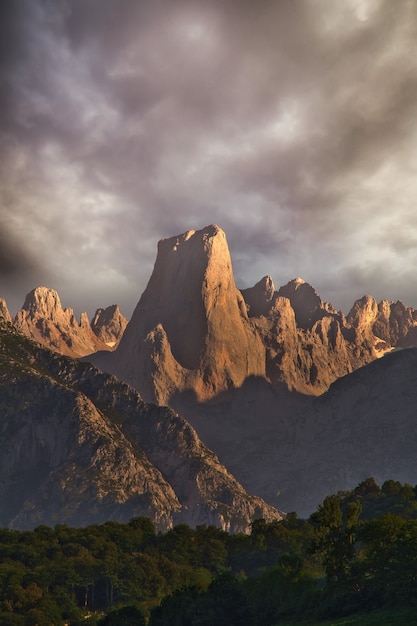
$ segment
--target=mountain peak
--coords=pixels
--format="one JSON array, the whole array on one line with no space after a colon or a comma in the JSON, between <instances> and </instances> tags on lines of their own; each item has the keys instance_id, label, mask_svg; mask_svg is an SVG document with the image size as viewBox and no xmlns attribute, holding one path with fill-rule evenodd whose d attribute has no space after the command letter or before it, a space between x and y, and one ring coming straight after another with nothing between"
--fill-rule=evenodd
<instances>
[{"instance_id":1,"label":"mountain peak","mask_svg":"<svg viewBox=\"0 0 417 626\"><path fill-rule=\"evenodd\" d=\"M76 319L72 308L63 309L58 293L53 289L41 286L28 293L23 306L18 312L14 320L15 327L30 338L56 351L68 356L77 357L84 356L98 350L107 350L108 346L97 337L91 327L86 312L81 315L80 324Z\"/></svg>"},{"instance_id":2,"label":"mountain peak","mask_svg":"<svg viewBox=\"0 0 417 626\"><path fill-rule=\"evenodd\" d=\"M241 292L248 307L248 312L250 317L259 317L262 315L266 316L270 310L275 294L275 288L271 276L267 275L257 282L253 287L241 290Z\"/></svg>"},{"instance_id":3,"label":"mountain peak","mask_svg":"<svg viewBox=\"0 0 417 626\"><path fill-rule=\"evenodd\" d=\"M55 290L42 286L38 286L27 294L22 309L28 313L32 317L41 315L47 319L55 319L56 317L62 310L61 302L58 294Z\"/></svg>"},{"instance_id":4,"label":"mountain peak","mask_svg":"<svg viewBox=\"0 0 417 626\"><path fill-rule=\"evenodd\" d=\"M105 342L108 346L113 347L119 344L121 338L127 325L128 321L122 314L118 305L114 304L104 309L102 308L97 309L91 323L91 326L94 332L101 341Z\"/></svg>"},{"instance_id":5,"label":"mountain peak","mask_svg":"<svg viewBox=\"0 0 417 626\"><path fill-rule=\"evenodd\" d=\"M189 230L182 234L160 241L154 269L146 289L141 297L116 353L115 373L147 395L144 390L150 388L150 378L166 381L165 385L158 384L159 389L174 387L181 391L192 390L203 400L231 387L240 386L246 377L252 374L265 376L265 350L259 337L255 334L247 316L247 310L242 296L235 285L230 254L225 233L218 225L210 225L200 230ZM170 398L149 396L147 400L166 404ZM165 338L164 342L153 343L158 327L158 338L163 330Z\"/></svg>"},{"instance_id":6,"label":"mountain peak","mask_svg":"<svg viewBox=\"0 0 417 626\"><path fill-rule=\"evenodd\" d=\"M314 288L302 278L298 277L291 280L284 286L280 287L277 295L286 297L290 300L292 308L294 309L297 325L303 328L309 328L322 316L320 312L323 310L323 303L320 297Z\"/></svg>"},{"instance_id":7,"label":"mountain peak","mask_svg":"<svg viewBox=\"0 0 417 626\"><path fill-rule=\"evenodd\" d=\"M0 297L0 317L5 319L5 321L11 323L12 319L8 309L6 301L4 298Z\"/></svg>"},{"instance_id":8,"label":"mountain peak","mask_svg":"<svg viewBox=\"0 0 417 626\"><path fill-rule=\"evenodd\" d=\"M291 283L293 283L298 286L301 285L306 284L304 280L300 277L295 277L297 278L292 279Z\"/></svg>"}]
</instances>

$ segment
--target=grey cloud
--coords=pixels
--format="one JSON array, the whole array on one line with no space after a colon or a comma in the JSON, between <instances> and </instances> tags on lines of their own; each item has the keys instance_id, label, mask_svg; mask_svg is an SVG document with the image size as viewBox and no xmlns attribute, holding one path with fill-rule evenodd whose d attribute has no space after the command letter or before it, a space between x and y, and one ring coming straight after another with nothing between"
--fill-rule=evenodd
<instances>
[{"instance_id":1,"label":"grey cloud","mask_svg":"<svg viewBox=\"0 0 417 626\"><path fill-rule=\"evenodd\" d=\"M415 67L416 3L364 2L329 3L325 1L199 2L83 0L17 0L12 9L2 7L4 30L1 78L6 87L0 100L0 135L4 149L0 163L13 212L34 221L33 233L28 226L20 243L29 256L41 241L46 254L40 263L73 300L69 306L94 309L93 298L114 293L131 310L149 278L159 238L216 222L226 230L238 278L245 286L261 277L254 273L270 273L279 283L306 272L305 278L324 289L339 279L343 286L332 291L345 307L344 285L357 285L360 297L365 279L382 286L381 273L364 271L361 257L379 220L392 232L392 190L400 174L408 186L409 203L415 203L413 151L417 74ZM377 267L384 263L383 247L393 249L395 239L379 234L380 251L373 244L370 265ZM401 224L395 231L417 230L402 200L398 207ZM388 162L395 163L384 182L381 172ZM11 221L7 231L14 237L15 222Z\"/></svg>"}]
</instances>

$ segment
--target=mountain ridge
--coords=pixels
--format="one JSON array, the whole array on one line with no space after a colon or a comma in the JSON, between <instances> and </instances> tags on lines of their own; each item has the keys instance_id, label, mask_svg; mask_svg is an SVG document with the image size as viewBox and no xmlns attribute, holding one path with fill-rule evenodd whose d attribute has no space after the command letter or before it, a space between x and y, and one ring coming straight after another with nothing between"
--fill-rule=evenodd
<instances>
[{"instance_id":1,"label":"mountain ridge","mask_svg":"<svg viewBox=\"0 0 417 626\"><path fill-rule=\"evenodd\" d=\"M414 430L409 385L395 407L392 402L401 386L401 380L385 378L381 390L376 382L374 392L367 372L389 370L390 351L417 346L417 311L399 302L377 301L371 296L364 296L356 301L346 316L321 299L313 287L298 277L276 290L271 277L266 275L253 287L240 291L236 288L226 236L218 226L212 225L199 231L189 231L159 242L154 271L116 350L96 352L82 358L133 386L144 398L162 407L168 405L191 424L205 443L250 493L256 493L279 509L297 511L304 516L310 513L326 494L339 488L350 488L373 473L380 480L391 478L412 482L417 479L410 450L401 444ZM388 458L401 458L401 467L409 467L409 473L397 477L393 461L391 475L384 475L383 459L376 454L365 454L366 445L372 452L374 432ZM344 408L350 405L347 388L365 390L352 416ZM417 368L404 349L396 359ZM379 431L379 415L384 416L387 435ZM154 452L160 464L166 452L155 447ZM400 430L396 430L397 411L404 414ZM7 319L7 306L4 301L0 303L0 311ZM393 449L389 453L390 433L397 433L392 439ZM348 454L336 443L342 439ZM385 405L380 405L378 396L386 398ZM365 428L355 418L360 415ZM384 413L390 405L391 415ZM189 482L189 494L194 489ZM109 323L104 315L104 326Z\"/></svg>"},{"instance_id":2,"label":"mountain ridge","mask_svg":"<svg viewBox=\"0 0 417 626\"><path fill-rule=\"evenodd\" d=\"M276 291L271 276L265 276L252 287L239 291L235 285L231 260L224 231L215 224L198 231L193 230L160 241L154 270L129 323L116 305L97 310L91 322L83 313L79 324L71 309L62 309L57 291L39 287L28 294L23 307L12 322L28 336L61 353L77 357L87 356L100 367L117 375L137 388L147 400L163 405L179 394L193 392L199 400L206 400L232 387L239 387L248 376L263 376L273 384L285 384L289 389L310 395L319 395L328 389L332 382L398 347L417 346L417 311L401 302L380 301L368 295L355 301L347 315L322 300L314 288L300 278L293 279ZM2 299L0 313L10 317L6 302Z\"/></svg>"},{"instance_id":3,"label":"mountain ridge","mask_svg":"<svg viewBox=\"0 0 417 626\"><path fill-rule=\"evenodd\" d=\"M134 389L88 364L58 355L27 338L4 320L0 318L0 379L1 437L0 441L1 523L20 528L32 528L39 524L67 523L81 525L113 519L124 521L138 515L150 516L160 528L168 528L181 521L190 524L211 523L233 531L247 531L252 520L257 517L280 519L282 514L256 496L250 496L201 441L193 428L172 409L145 404Z\"/></svg>"}]
</instances>

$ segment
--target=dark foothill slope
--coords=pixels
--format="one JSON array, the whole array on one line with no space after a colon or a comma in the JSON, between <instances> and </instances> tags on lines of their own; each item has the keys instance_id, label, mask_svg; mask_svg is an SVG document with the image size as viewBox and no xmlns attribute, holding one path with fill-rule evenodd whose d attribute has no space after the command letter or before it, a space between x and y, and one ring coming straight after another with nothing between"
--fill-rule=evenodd
<instances>
[{"instance_id":1,"label":"dark foothill slope","mask_svg":"<svg viewBox=\"0 0 417 626\"><path fill-rule=\"evenodd\" d=\"M0 524L29 529L39 524L65 523L79 525L114 519L125 521L136 515L150 516L161 529L181 521L193 524L215 524L229 530L247 530L252 520L259 517L279 518L281 514L255 496L249 496L211 451L204 446L191 426L171 409L145 404L134 389L88 364L58 355L34 343L15 330L13 326L0 317Z\"/></svg>"}]
</instances>

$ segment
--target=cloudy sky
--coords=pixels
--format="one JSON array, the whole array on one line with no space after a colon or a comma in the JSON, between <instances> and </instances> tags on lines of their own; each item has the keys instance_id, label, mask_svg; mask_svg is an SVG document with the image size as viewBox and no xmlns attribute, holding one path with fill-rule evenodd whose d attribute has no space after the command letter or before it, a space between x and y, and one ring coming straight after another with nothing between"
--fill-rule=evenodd
<instances>
[{"instance_id":1,"label":"cloudy sky","mask_svg":"<svg viewBox=\"0 0 417 626\"><path fill-rule=\"evenodd\" d=\"M413 0L226 0L5 0L0 4L0 292L14 314L30 289L41 284L58 290L63 304L92 315L96 308L117 302L129 317L152 272L158 240L217 222L227 233L238 287L250 286L269 273L278 287L298 275L315 286L322 298L347 312L354 300L367 293L417 306L417 2Z\"/></svg>"}]
</instances>

